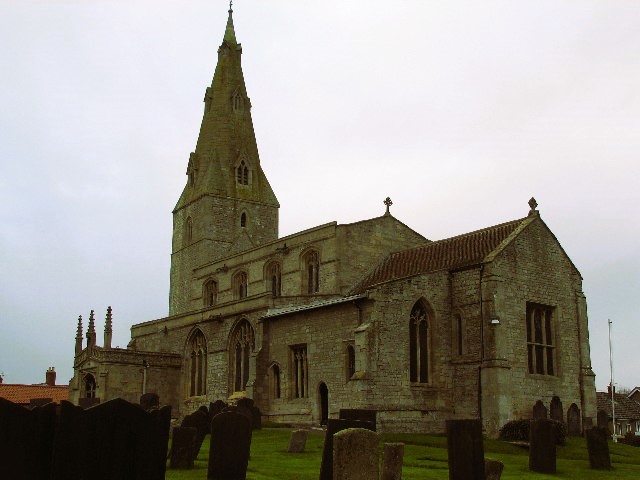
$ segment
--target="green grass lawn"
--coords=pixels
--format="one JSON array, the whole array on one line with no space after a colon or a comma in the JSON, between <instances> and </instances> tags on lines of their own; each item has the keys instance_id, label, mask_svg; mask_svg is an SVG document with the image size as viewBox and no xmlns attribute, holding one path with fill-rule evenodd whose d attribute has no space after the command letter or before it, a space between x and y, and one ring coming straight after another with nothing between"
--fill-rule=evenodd
<instances>
[{"instance_id":1,"label":"green grass lawn","mask_svg":"<svg viewBox=\"0 0 640 480\"><path fill-rule=\"evenodd\" d=\"M546 475L533 473L528 470L528 450L497 440L484 440L485 456L498 459L506 465L501 479L508 480L554 478L584 480L599 480L604 478L629 479L640 479L640 448L617 444L609 444L613 466L613 472L604 472L590 469L587 454L586 443L583 438L570 437L566 446L557 447L557 475ZM286 453L291 430L268 428L254 431L247 480L318 480L322 453L322 434L310 432L305 452L300 454ZM385 442L405 442L403 480L448 479L446 437L410 434L404 435L381 435L380 450ZM166 480L200 480L206 477L209 446L209 436L207 436L195 464L195 468L191 470L167 470Z\"/></svg>"}]
</instances>

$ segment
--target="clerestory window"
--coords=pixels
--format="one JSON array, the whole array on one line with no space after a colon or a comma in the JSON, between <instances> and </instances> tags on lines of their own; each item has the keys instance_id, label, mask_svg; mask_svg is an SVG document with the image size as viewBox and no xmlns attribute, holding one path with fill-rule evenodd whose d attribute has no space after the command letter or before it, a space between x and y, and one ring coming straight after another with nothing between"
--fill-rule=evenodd
<instances>
[{"instance_id":1,"label":"clerestory window","mask_svg":"<svg viewBox=\"0 0 640 480\"><path fill-rule=\"evenodd\" d=\"M249 380L250 370L250 361L251 355L255 348L255 340L253 327L247 319L242 319L237 325L232 333L229 351L231 369L230 367L232 391L244 391Z\"/></svg>"},{"instance_id":2,"label":"clerestory window","mask_svg":"<svg viewBox=\"0 0 640 480\"><path fill-rule=\"evenodd\" d=\"M217 300L217 283L212 279L208 279L205 283L203 287L203 302L204 306L212 306L216 304Z\"/></svg>"},{"instance_id":3,"label":"clerestory window","mask_svg":"<svg viewBox=\"0 0 640 480\"><path fill-rule=\"evenodd\" d=\"M310 294L319 293L319 288L320 275L319 268L319 256L317 251L313 250L308 252L307 252L303 258L303 292Z\"/></svg>"}]
</instances>

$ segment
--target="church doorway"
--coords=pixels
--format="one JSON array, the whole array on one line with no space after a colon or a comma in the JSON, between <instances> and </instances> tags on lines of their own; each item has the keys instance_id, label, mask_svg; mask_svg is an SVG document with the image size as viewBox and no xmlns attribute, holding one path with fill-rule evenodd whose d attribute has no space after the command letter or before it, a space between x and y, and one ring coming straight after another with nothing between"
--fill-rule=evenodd
<instances>
[{"instance_id":1,"label":"church doorway","mask_svg":"<svg viewBox=\"0 0 640 480\"><path fill-rule=\"evenodd\" d=\"M318 387L318 391L320 411L320 425L326 425L328 420L328 389L325 383L321 382Z\"/></svg>"}]
</instances>

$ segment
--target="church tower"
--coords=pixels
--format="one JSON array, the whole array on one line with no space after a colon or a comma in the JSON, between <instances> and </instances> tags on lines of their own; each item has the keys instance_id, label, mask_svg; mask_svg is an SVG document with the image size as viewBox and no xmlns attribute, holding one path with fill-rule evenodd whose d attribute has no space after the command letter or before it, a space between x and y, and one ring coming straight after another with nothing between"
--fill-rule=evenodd
<instances>
[{"instance_id":1,"label":"church tower","mask_svg":"<svg viewBox=\"0 0 640 480\"><path fill-rule=\"evenodd\" d=\"M206 89L204 100L204 113L195 150L190 154L187 169L187 182L173 212L173 234L170 281L169 315L192 311L191 300L196 294L192 289L193 269L210 261L278 239L278 202L261 167L251 115L251 103L246 90L241 64L242 49L235 35L231 8L223 39L218 51L218 60L211 86Z\"/></svg>"}]
</instances>

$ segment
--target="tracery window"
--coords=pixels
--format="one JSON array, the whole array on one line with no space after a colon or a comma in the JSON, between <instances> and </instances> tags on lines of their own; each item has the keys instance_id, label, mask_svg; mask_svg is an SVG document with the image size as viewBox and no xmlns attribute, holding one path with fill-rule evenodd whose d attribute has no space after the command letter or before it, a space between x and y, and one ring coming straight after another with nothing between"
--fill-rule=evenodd
<instances>
[{"instance_id":1,"label":"tracery window","mask_svg":"<svg viewBox=\"0 0 640 480\"><path fill-rule=\"evenodd\" d=\"M185 228L184 241L185 245L188 245L192 243L193 237L193 223L191 218L190 216L186 218L185 224Z\"/></svg>"},{"instance_id":2,"label":"tracery window","mask_svg":"<svg viewBox=\"0 0 640 480\"><path fill-rule=\"evenodd\" d=\"M244 391L249 378L250 369L249 365L251 354L255 348L255 343L254 330L248 320L242 319L235 328L231 337L229 352L230 358L231 383L233 391Z\"/></svg>"},{"instance_id":3,"label":"tracery window","mask_svg":"<svg viewBox=\"0 0 640 480\"><path fill-rule=\"evenodd\" d=\"M242 160L236 169L236 180L238 184L245 185L249 185L249 170L244 160Z\"/></svg>"},{"instance_id":4,"label":"tracery window","mask_svg":"<svg viewBox=\"0 0 640 480\"><path fill-rule=\"evenodd\" d=\"M429 383L430 339L430 335L429 320L426 309L420 300L413 307L410 315L409 326L409 333L410 379L411 382L424 383Z\"/></svg>"},{"instance_id":5,"label":"tracery window","mask_svg":"<svg viewBox=\"0 0 640 480\"><path fill-rule=\"evenodd\" d=\"M242 299L247 297L248 293L248 281L247 272L241 271L236 274L233 278L233 287L234 295L236 299Z\"/></svg>"},{"instance_id":6,"label":"tracery window","mask_svg":"<svg viewBox=\"0 0 640 480\"><path fill-rule=\"evenodd\" d=\"M346 356L346 378L348 382L351 379L355 373L356 369L355 362L355 350L353 345L348 345L346 351L347 355Z\"/></svg>"},{"instance_id":7,"label":"tracery window","mask_svg":"<svg viewBox=\"0 0 640 480\"><path fill-rule=\"evenodd\" d=\"M206 340L203 333L199 330L196 330L188 344L189 371L190 375L189 390L190 396L198 396L206 394L207 351Z\"/></svg>"},{"instance_id":8,"label":"tracery window","mask_svg":"<svg viewBox=\"0 0 640 480\"><path fill-rule=\"evenodd\" d=\"M97 388L95 377L91 374L87 374L84 378L84 398L96 398L96 386Z\"/></svg>"},{"instance_id":9,"label":"tracery window","mask_svg":"<svg viewBox=\"0 0 640 480\"><path fill-rule=\"evenodd\" d=\"M268 264L266 271L267 283L267 288L270 289L273 297L277 297L281 296L281 267L279 262L275 261Z\"/></svg>"},{"instance_id":10,"label":"tracery window","mask_svg":"<svg viewBox=\"0 0 640 480\"><path fill-rule=\"evenodd\" d=\"M270 386L270 394L271 398L275 399L279 399L281 396L281 386L280 369L279 365L274 363L270 368L269 376Z\"/></svg>"},{"instance_id":11,"label":"tracery window","mask_svg":"<svg viewBox=\"0 0 640 480\"><path fill-rule=\"evenodd\" d=\"M212 306L216 304L217 300L217 283L212 279L208 279L205 283L203 287L203 300L204 306Z\"/></svg>"},{"instance_id":12,"label":"tracery window","mask_svg":"<svg viewBox=\"0 0 640 480\"><path fill-rule=\"evenodd\" d=\"M303 284L305 288L302 290L309 294L319 293L319 282L320 278L319 269L319 256L317 251L313 250L308 252L307 252L303 258L303 266L304 270L303 275Z\"/></svg>"},{"instance_id":13,"label":"tracery window","mask_svg":"<svg viewBox=\"0 0 640 480\"><path fill-rule=\"evenodd\" d=\"M292 387L291 396L294 398L306 398L308 395L308 373L307 350L307 345L290 346L291 370L291 381Z\"/></svg>"},{"instance_id":14,"label":"tracery window","mask_svg":"<svg viewBox=\"0 0 640 480\"><path fill-rule=\"evenodd\" d=\"M533 303L527 302L526 322L528 360L528 367L529 373L536 374L551 375L555 375L555 353L554 330L554 321L553 319L554 307Z\"/></svg>"}]
</instances>

